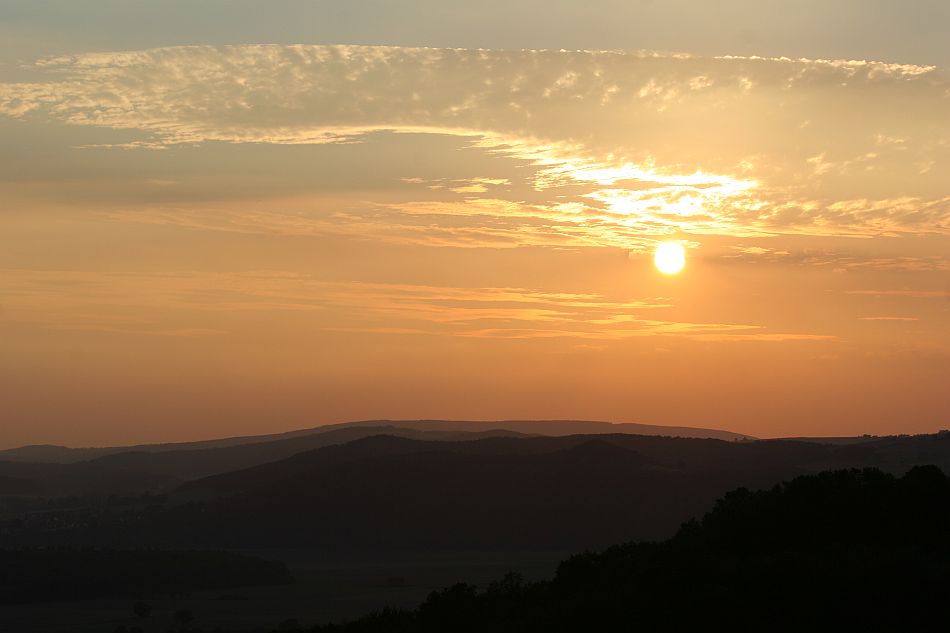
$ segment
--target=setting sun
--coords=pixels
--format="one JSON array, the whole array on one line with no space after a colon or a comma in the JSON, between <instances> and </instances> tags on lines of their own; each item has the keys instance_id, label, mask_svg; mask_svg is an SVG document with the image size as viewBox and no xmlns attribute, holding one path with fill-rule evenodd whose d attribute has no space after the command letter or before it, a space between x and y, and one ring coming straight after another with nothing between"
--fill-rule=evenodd
<instances>
[{"instance_id":1,"label":"setting sun","mask_svg":"<svg viewBox=\"0 0 950 633\"><path fill-rule=\"evenodd\" d=\"M685 264L685 250L681 244L673 242L663 242L658 245L655 251L654 258L654 264L659 271L664 274L671 275L679 273L683 268Z\"/></svg>"}]
</instances>

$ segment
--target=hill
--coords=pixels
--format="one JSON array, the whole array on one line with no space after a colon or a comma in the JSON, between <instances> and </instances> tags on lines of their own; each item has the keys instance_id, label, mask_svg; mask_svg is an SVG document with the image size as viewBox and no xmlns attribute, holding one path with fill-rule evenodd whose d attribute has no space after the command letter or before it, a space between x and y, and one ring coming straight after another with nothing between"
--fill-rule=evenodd
<instances>
[{"instance_id":1,"label":"hill","mask_svg":"<svg viewBox=\"0 0 950 633\"><path fill-rule=\"evenodd\" d=\"M612 453L619 461L645 459L658 471L674 471L688 468L701 470L705 468L747 468L773 464L785 454L792 453L798 462L807 463L827 457L836 452L814 444L776 441L742 444L715 440L610 434L519 438L493 437L452 442L427 440L389 435L373 436L345 444L299 453L286 459L250 468L194 480L183 485L178 492L205 491L230 494L262 488L298 477L316 476L327 469L347 463L373 459L375 467L380 458L406 455L439 453L479 456L529 456L561 452L585 444L592 446L611 446L628 450Z\"/></svg>"},{"instance_id":2,"label":"hill","mask_svg":"<svg viewBox=\"0 0 950 633\"><path fill-rule=\"evenodd\" d=\"M454 441L499 436L516 436L515 432L500 430L477 432L404 429L388 426L352 426L255 443L244 443L203 448L152 451L142 450L117 452L86 460L66 463L51 463L12 461L0 461L0 476L11 480L6 486L0 478L0 494L23 494L53 496L101 494L134 494L167 492L189 480L266 463L317 448L339 444L382 433L424 440Z\"/></svg>"},{"instance_id":3,"label":"hill","mask_svg":"<svg viewBox=\"0 0 950 633\"><path fill-rule=\"evenodd\" d=\"M415 612L383 611L344 626L317 627L315 631L342 633L377 632L424 633L440 631L563 632L626 630L794 631L932 631L933 618L944 612L950 583L950 482L938 468L917 466L900 479L875 469L830 472L800 477L765 491L734 490L720 499L700 521L686 522L672 538L661 542L632 542L597 553L580 554L561 563L553 580L527 584L512 574L481 591L462 583L432 594Z\"/></svg>"},{"instance_id":4,"label":"hill","mask_svg":"<svg viewBox=\"0 0 950 633\"><path fill-rule=\"evenodd\" d=\"M519 434L550 435L554 436L575 434L620 433L725 439L729 440L752 439L748 436L714 429L587 421L556 420L552 421L457 421L435 420L369 420L333 424L275 434L235 437L189 442L149 444L126 446L77 448L54 445L33 445L0 450L0 462L76 463L119 453L161 453L233 447L290 440L344 429L361 428L394 428L432 432L473 432L497 434L503 430Z\"/></svg>"},{"instance_id":5,"label":"hill","mask_svg":"<svg viewBox=\"0 0 950 633\"><path fill-rule=\"evenodd\" d=\"M186 482L165 498L149 498L125 509L98 505L57 512L41 508L28 517L29 529L0 523L9 542L35 545L70 544L184 547L269 547L314 548L332 552L427 550L564 550L604 545L621 540L666 538L683 522L700 514L718 497L734 487L764 488L791 477L831 469L874 466L900 475L915 463L950 464L950 434L881 439L854 446L780 440L733 442L721 440L616 434L549 437L491 437L445 440L377 435L297 453L289 457Z\"/></svg>"},{"instance_id":6,"label":"hill","mask_svg":"<svg viewBox=\"0 0 950 633\"><path fill-rule=\"evenodd\" d=\"M576 420L519 420L473 421L417 420L385 420L372 422L351 422L336 426L348 427L370 425L382 422L399 427L431 431L435 430L482 431L501 429L531 435L559 436L601 434L622 434L727 440L732 441L755 439L751 436L723 430L692 427L649 425L636 423L619 423L600 421Z\"/></svg>"},{"instance_id":7,"label":"hill","mask_svg":"<svg viewBox=\"0 0 950 633\"><path fill-rule=\"evenodd\" d=\"M561 550L603 545L630 538L659 538L669 535L680 523L700 513L724 492L739 485L762 487L805 472L812 472L850 459L839 447L797 442L727 442L719 440L620 435L488 439L464 441L425 441L389 436L376 436L301 453L283 460L187 483L173 497L188 499L220 498L167 506L162 511L107 521L98 518L86 528L74 521L75 529L43 534L43 542L119 543L182 547L264 547L274 545L344 551L536 549Z\"/></svg>"}]
</instances>

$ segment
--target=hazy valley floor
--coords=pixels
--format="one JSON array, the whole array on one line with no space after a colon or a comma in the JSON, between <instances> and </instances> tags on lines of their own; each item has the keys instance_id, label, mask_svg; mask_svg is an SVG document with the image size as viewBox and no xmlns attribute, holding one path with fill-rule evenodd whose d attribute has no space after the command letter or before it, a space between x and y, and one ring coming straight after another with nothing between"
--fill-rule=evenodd
<instances>
[{"instance_id":1,"label":"hazy valley floor","mask_svg":"<svg viewBox=\"0 0 950 633\"><path fill-rule=\"evenodd\" d=\"M160 596L144 598L153 608L152 615L144 619L134 616L132 599L103 599L0 606L0 633L111 633L118 627L141 627L144 633L162 633L175 628L174 613L187 609L194 614L193 628L210 631L220 628L227 631L272 631L291 618L308 628L314 625L353 619L385 606L411 609L421 603L431 591L465 581L483 587L512 570L532 581L552 577L559 562L573 552L412 552L334 559L323 552L269 549L240 551L266 559L286 562L296 580L295 584L269 587L248 587L217 591L194 592L187 598Z\"/></svg>"}]
</instances>

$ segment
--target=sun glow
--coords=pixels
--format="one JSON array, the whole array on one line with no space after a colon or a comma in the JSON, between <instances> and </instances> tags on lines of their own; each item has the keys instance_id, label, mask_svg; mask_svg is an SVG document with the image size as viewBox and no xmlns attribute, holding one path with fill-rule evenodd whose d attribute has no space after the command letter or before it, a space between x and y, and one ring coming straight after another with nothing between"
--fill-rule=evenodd
<instances>
[{"instance_id":1,"label":"sun glow","mask_svg":"<svg viewBox=\"0 0 950 633\"><path fill-rule=\"evenodd\" d=\"M655 251L654 258L654 264L659 271L664 274L671 275L679 273L683 268L685 264L685 250L681 244L674 242L663 242L658 245Z\"/></svg>"}]
</instances>

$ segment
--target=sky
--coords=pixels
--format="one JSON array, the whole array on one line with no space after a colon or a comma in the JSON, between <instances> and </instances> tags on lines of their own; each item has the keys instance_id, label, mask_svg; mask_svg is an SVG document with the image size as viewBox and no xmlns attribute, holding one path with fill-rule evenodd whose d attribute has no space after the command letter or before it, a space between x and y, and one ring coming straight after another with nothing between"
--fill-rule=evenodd
<instances>
[{"instance_id":1,"label":"sky","mask_svg":"<svg viewBox=\"0 0 950 633\"><path fill-rule=\"evenodd\" d=\"M590 419L723 428L761 437L932 432L950 426L950 273L950 5L942 1L503 2L79 1L9 0L0 14L0 448L38 442L80 446L183 440L280 431L355 419ZM685 247L686 266L679 274L662 274L652 264L656 247L669 241Z\"/></svg>"}]
</instances>

